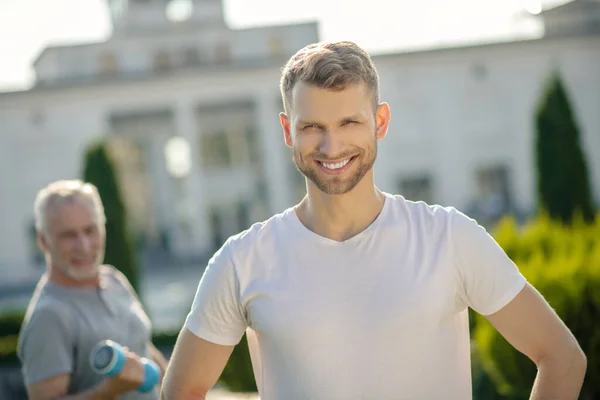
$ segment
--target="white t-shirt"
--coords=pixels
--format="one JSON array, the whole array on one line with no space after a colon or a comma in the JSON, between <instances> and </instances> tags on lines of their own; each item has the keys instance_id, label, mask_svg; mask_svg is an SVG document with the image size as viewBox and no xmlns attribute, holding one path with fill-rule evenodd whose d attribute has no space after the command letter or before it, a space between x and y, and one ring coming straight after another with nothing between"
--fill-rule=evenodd
<instances>
[{"instance_id":1,"label":"white t-shirt","mask_svg":"<svg viewBox=\"0 0 600 400\"><path fill-rule=\"evenodd\" d=\"M382 212L366 230L344 242L339 242L317 235L302 224L292 208L229 239L210 261L201 281L185 325L191 332L208 341L224 345L236 345L247 330L253 366L261 399L266 400L438 399L466 400L472 397L467 306L484 315L495 313L513 299L527 282L514 264L481 226L455 209L428 205L387 194Z\"/></svg>"}]
</instances>

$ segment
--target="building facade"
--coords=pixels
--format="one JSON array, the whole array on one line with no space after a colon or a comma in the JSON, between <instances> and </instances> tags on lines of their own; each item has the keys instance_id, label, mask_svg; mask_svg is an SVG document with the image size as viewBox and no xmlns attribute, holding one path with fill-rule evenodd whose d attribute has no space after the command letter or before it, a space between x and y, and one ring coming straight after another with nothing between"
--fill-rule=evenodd
<instances>
[{"instance_id":1,"label":"building facade","mask_svg":"<svg viewBox=\"0 0 600 400\"><path fill-rule=\"evenodd\" d=\"M85 148L96 140L109 138L137 240L149 248L159 248L179 258L207 256L229 236L296 203L305 192L303 178L294 168L289 150L284 145L278 115L282 108L278 85L282 65L299 48L319 40L317 23L232 30L225 25L221 0L194 0L184 19L167 19L164 0L109 0L115 32L107 42L86 45L46 48L35 62L36 84L27 91L0 94L0 195L2 200L0 234L0 274L16 274L41 268L33 228L33 201L37 191L52 180L81 177ZM392 119L388 136L379 144L379 157L375 167L376 181L380 189L433 203L451 205L486 220L507 211L526 214L535 209L534 113L546 81L554 71L559 71L567 86L575 112L596 201L600 199L600 3L596 0L578 0L545 12L547 35L538 39L372 56L381 75L381 98L392 106Z\"/></svg>"}]
</instances>

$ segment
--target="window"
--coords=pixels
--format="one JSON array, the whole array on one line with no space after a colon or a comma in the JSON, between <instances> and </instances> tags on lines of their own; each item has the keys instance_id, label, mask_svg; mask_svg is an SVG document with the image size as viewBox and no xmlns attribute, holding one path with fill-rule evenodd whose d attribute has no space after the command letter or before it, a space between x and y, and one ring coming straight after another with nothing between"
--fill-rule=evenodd
<instances>
[{"instance_id":1,"label":"window","mask_svg":"<svg viewBox=\"0 0 600 400\"><path fill-rule=\"evenodd\" d=\"M261 139L257 133L257 129L253 126L249 125L246 129L244 133L246 137L245 143L248 154L250 164L260 164L262 161L261 153L262 154L259 141Z\"/></svg>"},{"instance_id":2,"label":"window","mask_svg":"<svg viewBox=\"0 0 600 400\"><path fill-rule=\"evenodd\" d=\"M226 64L230 62L231 60L231 51L229 43L225 42L221 42L223 43L218 44L216 50L216 59L217 63L222 64Z\"/></svg>"},{"instance_id":3,"label":"window","mask_svg":"<svg viewBox=\"0 0 600 400\"><path fill-rule=\"evenodd\" d=\"M45 117L43 112L38 110L34 110L36 111L32 112L31 119L31 123L34 125L39 127L40 126L44 123Z\"/></svg>"},{"instance_id":4,"label":"window","mask_svg":"<svg viewBox=\"0 0 600 400\"><path fill-rule=\"evenodd\" d=\"M247 138L244 131L229 132L227 136L231 155L232 164L237 165L249 165L250 163L249 151L247 142Z\"/></svg>"},{"instance_id":5,"label":"window","mask_svg":"<svg viewBox=\"0 0 600 400\"><path fill-rule=\"evenodd\" d=\"M203 165L207 167L226 167L230 166L231 158L227 136L225 132L219 132L215 133L210 133L201 135L200 140L202 159Z\"/></svg>"},{"instance_id":6,"label":"window","mask_svg":"<svg viewBox=\"0 0 600 400\"><path fill-rule=\"evenodd\" d=\"M476 170L476 198L473 203L472 212L473 216L484 224L491 224L511 210L512 207L509 183L508 167L501 165L481 167Z\"/></svg>"},{"instance_id":7,"label":"window","mask_svg":"<svg viewBox=\"0 0 600 400\"><path fill-rule=\"evenodd\" d=\"M412 177L400 178L399 187L400 194L408 200L417 201L422 201L429 204L433 203L433 198L431 180L428 176L416 176Z\"/></svg>"},{"instance_id":8,"label":"window","mask_svg":"<svg viewBox=\"0 0 600 400\"><path fill-rule=\"evenodd\" d=\"M154 70L157 71L161 71L168 70L170 67L170 63L169 54L165 51L161 50L156 53L154 57Z\"/></svg>"},{"instance_id":9,"label":"window","mask_svg":"<svg viewBox=\"0 0 600 400\"><path fill-rule=\"evenodd\" d=\"M478 62L472 65L470 70L472 77L476 80L481 81L486 79L488 75L488 71L486 66L482 63Z\"/></svg>"},{"instance_id":10,"label":"window","mask_svg":"<svg viewBox=\"0 0 600 400\"><path fill-rule=\"evenodd\" d=\"M498 195L508 200L509 196L508 173L506 166L492 166L490 167L479 168L476 172L476 176L478 193L481 197L486 197Z\"/></svg>"},{"instance_id":11,"label":"window","mask_svg":"<svg viewBox=\"0 0 600 400\"><path fill-rule=\"evenodd\" d=\"M108 76L116 74L117 70L117 62L115 54L111 52L103 52L100 56L100 70L102 74Z\"/></svg>"},{"instance_id":12,"label":"window","mask_svg":"<svg viewBox=\"0 0 600 400\"><path fill-rule=\"evenodd\" d=\"M186 48L183 52L183 62L185 66L195 66L201 63L201 61L198 49L194 48Z\"/></svg>"},{"instance_id":13,"label":"window","mask_svg":"<svg viewBox=\"0 0 600 400\"><path fill-rule=\"evenodd\" d=\"M250 210L251 206L250 201L243 199L209 205L207 209L214 250L220 248L227 239L229 237L245 229L251 224L250 215Z\"/></svg>"},{"instance_id":14,"label":"window","mask_svg":"<svg viewBox=\"0 0 600 400\"><path fill-rule=\"evenodd\" d=\"M247 102L233 102L229 103L217 103L198 108L196 115L196 122L199 129L199 144L201 148L199 154L203 157L200 161L204 166L225 167L249 167L253 169L260 168L262 161L260 157L261 149L261 138L258 133L256 117L252 104Z\"/></svg>"},{"instance_id":15,"label":"window","mask_svg":"<svg viewBox=\"0 0 600 400\"><path fill-rule=\"evenodd\" d=\"M153 180L147 164L147 153L150 149L145 146L151 145L143 139L137 140L127 135L132 131L126 131L119 135L114 135L109 138L110 153L114 161L120 184L120 188L125 206L129 213L130 227L132 233L141 246L156 246L160 240L152 190Z\"/></svg>"},{"instance_id":16,"label":"window","mask_svg":"<svg viewBox=\"0 0 600 400\"><path fill-rule=\"evenodd\" d=\"M251 166L259 160L256 136L252 127L232 127L214 132L207 132L200 135L200 142L202 158L202 164L207 167L222 167Z\"/></svg>"}]
</instances>

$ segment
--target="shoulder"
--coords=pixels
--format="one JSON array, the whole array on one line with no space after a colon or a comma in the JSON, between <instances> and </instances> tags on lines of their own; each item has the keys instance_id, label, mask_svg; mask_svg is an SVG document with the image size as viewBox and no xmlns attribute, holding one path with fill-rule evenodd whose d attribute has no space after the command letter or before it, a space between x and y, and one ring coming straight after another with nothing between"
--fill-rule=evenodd
<instances>
[{"instance_id":1,"label":"shoulder","mask_svg":"<svg viewBox=\"0 0 600 400\"><path fill-rule=\"evenodd\" d=\"M250 253L264 249L270 250L275 246L279 237L288 235L293 222L293 208L289 208L281 213L274 215L268 219L260 222L255 223L245 230L228 238L220 251L224 252L230 257L234 259L247 257Z\"/></svg>"},{"instance_id":2,"label":"shoulder","mask_svg":"<svg viewBox=\"0 0 600 400\"><path fill-rule=\"evenodd\" d=\"M42 293L35 303L28 308L21 327L18 342L19 351L24 346L26 342L32 340L34 341L43 340L50 335L54 334L54 332L67 334L73 330L74 326L73 316L70 307L68 303L56 297Z\"/></svg>"},{"instance_id":3,"label":"shoulder","mask_svg":"<svg viewBox=\"0 0 600 400\"><path fill-rule=\"evenodd\" d=\"M44 324L50 320L55 320L66 321L69 319L70 313L69 305L65 302L53 297L47 297L37 302L36 305L29 309L26 314L23 322L23 326L28 326L35 322L44 321Z\"/></svg>"},{"instance_id":4,"label":"shoulder","mask_svg":"<svg viewBox=\"0 0 600 400\"><path fill-rule=\"evenodd\" d=\"M36 321L42 319L53 319L57 318L65 321L70 315L70 306L68 301L56 293L52 287L46 285L46 282L40 282L37 287L27 308L23 323L24 327L29 325L32 321Z\"/></svg>"},{"instance_id":5,"label":"shoulder","mask_svg":"<svg viewBox=\"0 0 600 400\"><path fill-rule=\"evenodd\" d=\"M409 232L414 235L423 237L430 241L434 238L447 242L451 242L467 240L487 233L483 227L474 219L455 207L436 204L431 204L421 201L413 201L407 200L399 195L388 195L391 202L391 216L388 220L395 226L400 226L405 228Z\"/></svg>"},{"instance_id":6,"label":"shoulder","mask_svg":"<svg viewBox=\"0 0 600 400\"><path fill-rule=\"evenodd\" d=\"M129 292L134 293L133 287L131 283L125 275L125 274L112 265L102 265L100 271L102 281L109 283L112 288L115 284L122 289L124 289Z\"/></svg>"},{"instance_id":7,"label":"shoulder","mask_svg":"<svg viewBox=\"0 0 600 400\"><path fill-rule=\"evenodd\" d=\"M106 278L110 279L117 280L120 282L129 282L123 273L114 266L109 264L105 264L100 266L100 271L101 277L106 279Z\"/></svg>"},{"instance_id":8,"label":"shoulder","mask_svg":"<svg viewBox=\"0 0 600 400\"><path fill-rule=\"evenodd\" d=\"M405 199L403 196L386 194L388 199L391 203L391 210L394 220L414 226L434 228L450 230L456 220L471 219L453 206L446 206L438 204L429 204L423 201L413 201Z\"/></svg>"}]
</instances>

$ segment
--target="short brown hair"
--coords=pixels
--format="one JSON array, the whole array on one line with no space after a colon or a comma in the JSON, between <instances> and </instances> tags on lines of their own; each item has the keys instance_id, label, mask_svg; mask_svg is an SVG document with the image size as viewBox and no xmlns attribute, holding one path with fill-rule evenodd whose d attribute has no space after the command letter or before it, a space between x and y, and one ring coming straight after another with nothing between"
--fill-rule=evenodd
<instances>
[{"instance_id":1,"label":"short brown hair","mask_svg":"<svg viewBox=\"0 0 600 400\"><path fill-rule=\"evenodd\" d=\"M339 41L337 42L324 42L311 44L299 50L296 54L292 56L283 69L280 84L280 88L285 112L288 113L291 108L291 93L295 85L299 82L325 89L342 90L352 85L365 83L372 93L375 110L379 102L379 78L375 67L370 57L366 51L351 41Z\"/></svg>"}]
</instances>

